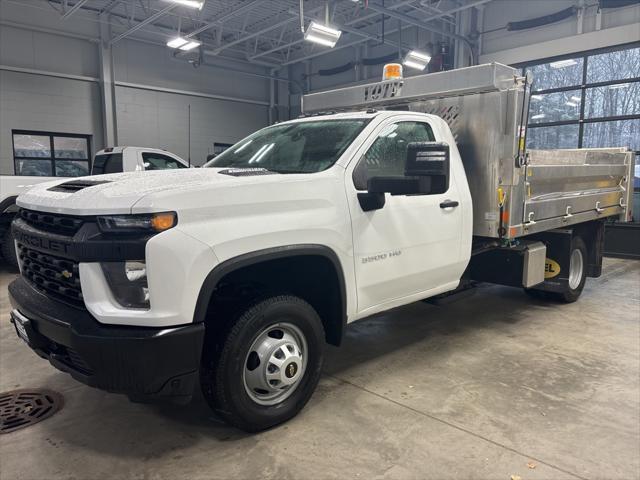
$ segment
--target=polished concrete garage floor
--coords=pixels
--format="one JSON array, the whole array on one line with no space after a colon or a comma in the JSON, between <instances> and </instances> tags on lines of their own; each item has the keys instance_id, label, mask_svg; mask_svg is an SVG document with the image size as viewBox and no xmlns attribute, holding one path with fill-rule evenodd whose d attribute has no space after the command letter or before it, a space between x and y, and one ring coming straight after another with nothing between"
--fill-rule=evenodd
<instances>
[{"instance_id":1,"label":"polished concrete garage floor","mask_svg":"<svg viewBox=\"0 0 640 480\"><path fill-rule=\"evenodd\" d=\"M417 303L351 326L342 349L328 348L326 372L305 411L285 425L257 435L247 435L221 423L208 410L199 396L189 407L132 404L123 396L104 393L81 385L56 370L21 344L9 323L6 287L13 274L0 273L0 390L47 387L63 393L66 405L55 416L29 428L0 436L0 479L78 478L307 478L477 478L510 479L513 474L525 479L600 478L634 479L640 477L640 262L606 259L604 276L590 280L580 301L571 305L548 304L527 298L520 290L483 285L474 297L444 306Z\"/></svg>"}]
</instances>

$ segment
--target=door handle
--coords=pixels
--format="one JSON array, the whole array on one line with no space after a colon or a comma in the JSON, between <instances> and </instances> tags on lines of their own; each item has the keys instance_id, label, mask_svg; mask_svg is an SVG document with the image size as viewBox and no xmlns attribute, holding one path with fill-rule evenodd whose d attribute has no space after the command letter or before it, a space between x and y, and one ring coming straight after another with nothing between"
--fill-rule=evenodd
<instances>
[{"instance_id":1,"label":"door handle","mask_svg":"<svg viewBox=\"0 0 640 480\"><path fill-rule=\"evenodd\" d=\"M454 208L458 206L460 202L451 200L445 200L439 204L440 208Z\"/></svg>"}]
</instances>

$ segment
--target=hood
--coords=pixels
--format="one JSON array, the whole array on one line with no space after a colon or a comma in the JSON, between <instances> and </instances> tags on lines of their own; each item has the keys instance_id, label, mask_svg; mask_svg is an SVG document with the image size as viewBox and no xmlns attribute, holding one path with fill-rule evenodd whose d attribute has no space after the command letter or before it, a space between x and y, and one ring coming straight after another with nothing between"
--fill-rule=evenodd
<instances>
[{"instance_id":1,"label":"hood","mask_svg":"<svg viewBox=\"0 0 640 480\"><path fill-rule=\"evenodd\" d=\"M271 183L284 176L261 170L237 170L226 168L185 169L142 172L129 172L58 180L39 184L30 189L18 197L17 204L21 207L35 210L75 215L122 214L131 213L133 206L144 197L161 192L165 194L175 191L191 191L207 188L267 182Z\"/></svg>"}]
</instances>

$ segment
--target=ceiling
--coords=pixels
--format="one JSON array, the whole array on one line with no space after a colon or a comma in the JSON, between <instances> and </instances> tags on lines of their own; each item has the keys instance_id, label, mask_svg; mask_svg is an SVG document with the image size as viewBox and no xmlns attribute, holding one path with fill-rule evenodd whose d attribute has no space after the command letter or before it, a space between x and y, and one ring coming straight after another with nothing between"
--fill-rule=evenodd
<instances>
[{"instance_id":1,"label":"ceiling","mask_svg":"<svg viewBox=\"0 0 640 480\"><path fill-rule=\"evenodd\" d=\"M115 45L127 37L164 45L166 41L178 34L200 40L203 44L200 50L191 54L213 56L276 68L296 63L337 50L369 42L376 44L384 43L394 48L410 49L416 47L414 33L400 44L394 38L399 28L432 32L438 38L467 40L456 35L456 19L459 12L488 3L493 0L329 0L304 0L305 26L314 18L324 23L328 14L330 24L344 32L334 50L304 42L300 24L300 0L206 0L203 8L199 11L175 4L168 0L29 0L20 4L52 9L70 25L74 22L95 21L110 24L110 42Z\"/></svg>"}]
</instances>

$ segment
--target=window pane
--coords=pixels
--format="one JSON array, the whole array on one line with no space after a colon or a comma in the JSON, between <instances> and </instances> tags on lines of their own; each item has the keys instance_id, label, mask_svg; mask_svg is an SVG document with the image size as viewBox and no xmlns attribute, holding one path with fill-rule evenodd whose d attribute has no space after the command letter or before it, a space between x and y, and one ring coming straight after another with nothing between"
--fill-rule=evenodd
<instances>
[{"instance_id":1,"label":"window pane","mask_svg":"<svg viewBox=\"0 0 640 480\"><path fill-rule=\"evenodd\" d=\"M572 91L554 93L541 95L537 94L531 95L530 108L530 115L529 119L531 124L568 120L577 120L580 114L581 94L580 90L570 90Z\"/></svg>"},{"instance_id":2,"label":"window pane","mask_svg":"<svg viewBox=\"0 0 640 480\"><path fill-rule=\"evenodd\" d=\"M597 55L589 56L587 62L587 83L591 83L630 78L640 77L640 48L629 49L605 53Z\"/></svg>"},{"instance_id":3,"label":"window pane","mask_svg":"<svg viewBox=\"0 0 640 480\"><path fill-rule=\"evenodd\" d=\"M625 120L606 122L585 123L584 128L583 147L629 147L633 150L640 151L640 119Z\"/></svg>"},{"instance_id":4,"label":"window pane","mask_svg":"<svg viewBox=\"0 0 640 480\"><path fill-rule=\"evenodd\" d=\"M60 160L56 160L56 176L63 177L71 177L84 176L89 174L88 161L80 161Z\"/></svg>"},{"instance_id":5,"label":"window pane","mask_svg":"<svg viewBox=\"0 0 640 480\"><path fill-rule=\"evenodd\" d=\"M110 154L96 155L93 166L92 173L93 175L114 173L119 173L123 171L123 159L121 153L116 153L114 154Z\"/></svg>"},{"instance_id":6,"label":"window pane","mask_svg":"<svg viewBox=\"0 0 640 480\"><path fill-rule=\"evenodd\" d=\"M17 134L13 134L15 157L50 157L51 153L50 150L50 137L43 135Z\"/></svg>"},{"instance_id":7,"label":"window pane","mask_svg":"<svg viewBox=\"0 0 640 480\"><path fill-rule=\"evenodd\" d=\"M593 118L624 115L629 115L640 114L640 83L637 82L612 85L587 89L586 93L585 108L585 118Z\"/></svg>"},{"instance_id":8,"label":"window pane","mask_svg":"<svg viewBox=\"0 0 640 480\"><path fill-rule=\"evenodd\" d=\"M430 125L420 122L401 122L390 125L383 130L364 156L364 159L356 169L354 180L357 189L366 189L368 179L377 176L403 176L409 142L425 142L435 140Z\"/></svg>"},{"instance_id":9,"label":"window pane","mask_svg":"<svg viewBox=\"0 0 640 480\"><path fill-rule=\"evenodd\" d=\"M187 168L175 159L164 155L152 153L143 153L143 158L144 166L145 170L157 170L170 169Z\"/></svg>"},{"instance_id":10,"label":"window pane","mask_svg":"<svg viewBox=\"0 0 640 480\"><path fill-rule=\"evenodd\" d=\"M544 149L567 148L578 148L578 142L579 126L577 125L570 125L543 127L529 128L527 132L527 144L529 149Z\"/></svg>"},{"instance_id":11,"label":"window pane","mask_svg":"<svg viewBox=\"0 0 640 480\"><path fill-rule=\"evenodd\" d=\"M73 159L88 159L88 154L87 150L88 146L88 142L85 138L65 137L54 137L54 154L56 158Z\"/></svg>"},{"instance_id":12,"label":"window pane","mask_svg":"<svg viewBox=\"0 0 640 480\"><path fill-rule=\"evenodd\" d=\"M37 176L52 176L51 164L51 160L36 160L16 159L16 175Z\"/></svg>"},{"instance_id":13,"label":"window pane","mask_svg":"<svg viewBox=\"0 0 640 480\"><path fill-rule=\"evenodd\" d=\"M544 64L527 67L527 71L531 73L533 77L532 89L535 91L563 87L582 85L583 58L570 59L557 61Z\"/></svg>"}]
</instances>

